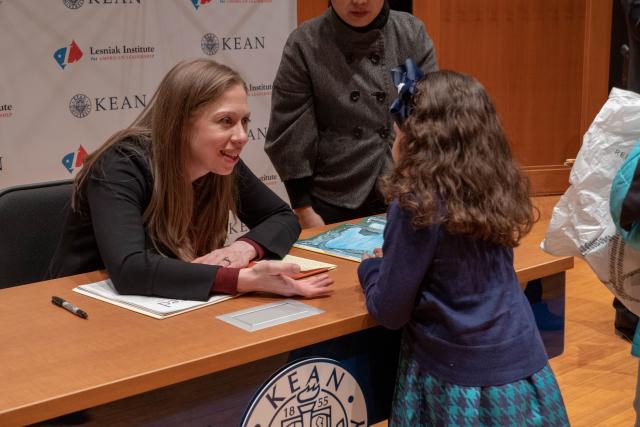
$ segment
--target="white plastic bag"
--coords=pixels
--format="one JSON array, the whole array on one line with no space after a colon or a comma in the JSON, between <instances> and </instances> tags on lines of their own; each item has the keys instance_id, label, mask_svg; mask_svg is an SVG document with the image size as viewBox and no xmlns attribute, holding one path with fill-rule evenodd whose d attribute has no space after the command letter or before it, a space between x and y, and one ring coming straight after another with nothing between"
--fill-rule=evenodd
<instances>
[{"instance_id":1,"label":"white plastic bag","mask_svg":"<svg viewBox=\"0 0 640 427\"><path fill-rule=\"evenodd\" d=\"M605 104L594 120L583 139L583 143L570 174L570 186L554 208L545 238L540 247L550 254L561 256L579 256L587 262L599 278L629 310L640 315L640 253L627 246L617 232L609 211L609 195L613 178L622 163L640 137L640 94L614 88Z\"/></svg>"}]
</instances>

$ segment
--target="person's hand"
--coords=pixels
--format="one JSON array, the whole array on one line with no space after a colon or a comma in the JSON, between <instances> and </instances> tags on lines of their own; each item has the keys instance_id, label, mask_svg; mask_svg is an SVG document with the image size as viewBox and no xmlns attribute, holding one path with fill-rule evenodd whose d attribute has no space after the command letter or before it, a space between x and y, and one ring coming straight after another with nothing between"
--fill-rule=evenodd
<instances>
[{"instance_id":1,"label":"person's hand","mask_svg":"<svg viewBox=\"0 0 640 427\"><path fill-rule=\"evenodd\" d=\"M334 281L326 274L321 274L308 277L304 279L294 280L286 275L300 272L300 267L296 264L277 261L260 261L250 268L245 268L241 269L238 277L237 288L238 292L247 292L256 291L267 292L285 296L302 296L306 298L313 298L327 295L332 292L330 287Z\"/></svg>"},{"instance_id":2,"label":"person's hand","mask_svg":"<svg viewBox=\"0 0 640 427\"><path fill-rule=\"evenodd\" d=\"M380 258L383 256L382 249L380 248L375 248L372 254L365 252L362 256L362 260L363 260L371 258Z\"/></svg>"},{"instance_id":3,"label":"person's hand","mask_svg":"<svg viewBox=\"0 0 640 427\"><path fill-rule=\"evenodd\" d=\"M302 229L311 228L325 225L323 220L314 210L311 206L305 206L305 207L293 209L298 219L300 225Z\"/></svg>"},{"instance_id":4,"label":"person's hand","mask_svg":"<svg viewBox=\"0 0 640 427\"><path fill-rule=\"evenodd\" d=\"M247 266L251 260L257 256L256 249L248 243L243 241L237 241L229 246L215 250L205 255L195 259L191 262L213 265L219 265L223 267L229 267L242 268Z\"/></svg>"}]
</instances>

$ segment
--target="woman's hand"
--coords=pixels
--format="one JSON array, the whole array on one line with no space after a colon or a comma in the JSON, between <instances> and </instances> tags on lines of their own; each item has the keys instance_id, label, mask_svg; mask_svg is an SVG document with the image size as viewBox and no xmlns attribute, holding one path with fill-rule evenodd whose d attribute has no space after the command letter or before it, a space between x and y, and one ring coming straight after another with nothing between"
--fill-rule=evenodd
<instances>
[{"instance_id":1,"label":"woman's hand","mask_svg":"<svg viewBox=\"0 0 640 427\"><path fill-rule=\"evenodd\" d=\"M369 253L365 252L362 256L362 260L368 259L371 258L380 258L383 256L382 249L380 248L375 248L373 252L373 255Z\"/></svg>"},{"instance_id":2,"label":"woman's hand","mask_svg":"<svg viewBox=\"0 0 640 427\"><path fill-rule=\"evenodd\" d=\"M256 249L248 243L243 241L237 241L227 247L217 249L205 255L195 259L191 262L213 265L219 265L223 267L229 267L242 268L247 266L251 260L257 256Z\"/></svg>"},{"instance_id":3,"label":"woman's hand","mask_svg":"<svg viewBox=\"0 0 640 427\"><path fill-rule=\"evenodd\" d=\"M334 280L325 274L316 275L300 280L294 280L286 275L300 272L300 267L296 264L277 261L260 261L254 266L250 268L241 269L239 274L237 288L238 292L247 292L256 291L267 292L285 296L302 296L306 298L313 298L327 295L332 292L330 287Z\"/></svg>"}]
</instances>

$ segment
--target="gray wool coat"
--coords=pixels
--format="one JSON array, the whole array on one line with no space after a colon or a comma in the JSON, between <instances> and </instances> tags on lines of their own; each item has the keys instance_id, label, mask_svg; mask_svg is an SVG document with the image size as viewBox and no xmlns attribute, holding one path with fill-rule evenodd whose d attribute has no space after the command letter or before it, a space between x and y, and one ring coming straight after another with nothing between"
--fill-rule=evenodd
<instances>
[{"instance_id":1,"label":"gray wool coat","mask_svg":"<svg viewBox=\"0 0 640 427\"><path fill-rule=\"evenodd\" d=\"M392 123L388 110L397 93L391 78L390 69L401 64L410 57L426 72L437 70L434 48L422 22L409 14L392 10L384 27L366 32L355 32L339 20L330 7L324 14L306 22L292 32L287 40L272 90L272 107L265 145L265 150L281 179L286 182L307 177L308 193L313 197L337 206L353 209L361 205L373 188L378 178L391 164L390 148L394 139ZM293 207L300 204L294 199L300 196L289 193Z\"/></svg>"}]
</instances>

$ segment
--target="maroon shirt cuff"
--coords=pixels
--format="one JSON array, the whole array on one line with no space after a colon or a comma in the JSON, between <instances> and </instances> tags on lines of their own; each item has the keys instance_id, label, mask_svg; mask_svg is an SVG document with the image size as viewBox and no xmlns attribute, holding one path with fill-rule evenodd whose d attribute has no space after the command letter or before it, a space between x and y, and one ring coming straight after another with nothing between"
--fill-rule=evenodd
<instances>
[{"instance_id":1,"label":"maroon shirt cuff","mask_svg":"<svg viewBox=\"0 0 640 427\"><path fill-rule=\"evenodd\" d=\"M263 258L265 253L264 250L259 244L252 240L247 238L241 237L236 240L245 242L253 246L257 253L256 258L255 256L254 260L259 260Z\"/></svg>"},{"instance_id":2,"label":"maroon shirt cuff","mask_svg":"<svg viewBox=\"0 0 640 427\"><path fill-rule=\"evenodd\" d=\"M212 294L222 293L226 294L235 295L238 293L237 289L237 285L240 268L235 268L221 267L217 270L215 280L212 286L211 291Z\"/></svg>"}]
</instances>

